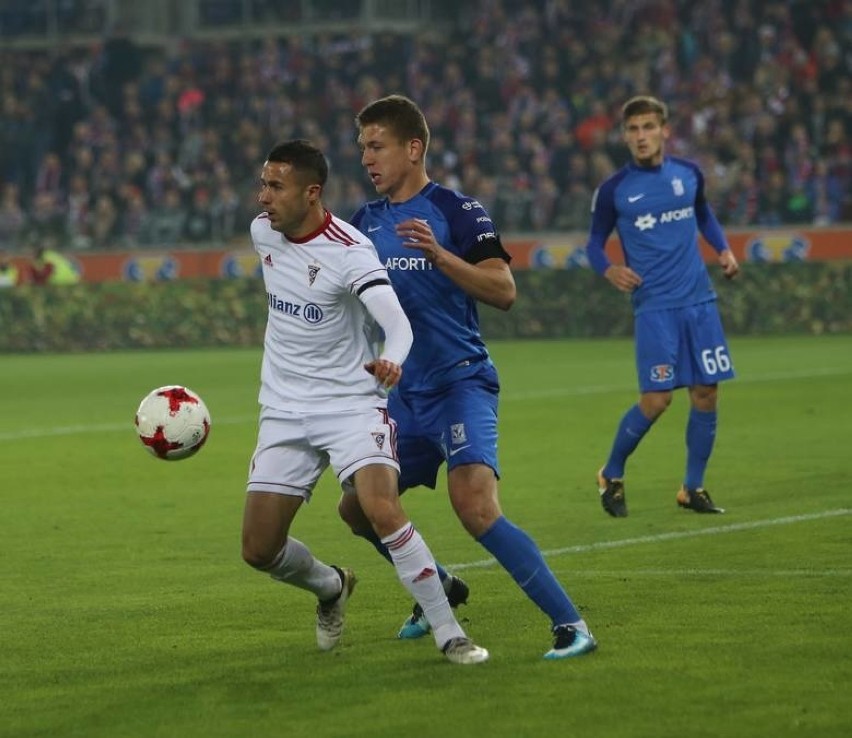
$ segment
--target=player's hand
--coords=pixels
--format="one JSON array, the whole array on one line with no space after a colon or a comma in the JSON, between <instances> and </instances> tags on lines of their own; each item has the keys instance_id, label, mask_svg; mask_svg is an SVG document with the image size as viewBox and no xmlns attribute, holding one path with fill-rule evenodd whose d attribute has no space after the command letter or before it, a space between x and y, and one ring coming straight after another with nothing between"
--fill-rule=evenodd
<instances>
[{"instance_id":1,"label":"player's hand","mask_svg":"<svg viewBox=\"0 0 852 738\"><path fill-rule=\"evenodd\" d=\"M413 218L398 223L395 230L398 236L403 239L403 246L420 250L428 262L435 264L444 250L437 242L430 226L427 221L422 219Z\"/></svg>"},{"instance_id":2,"label":"player's hand","mask_svg":"<svg viewBox=\"0 0 852 738\"><path fill-rule=\"evenodd\" d=\"M739 273L739 265L737 260L731 250L725 250L719 254L719 262L722 267L725 278L732 279Z\"/></svg>"},{"instance_id":3,"label":"player's hand","mask_svg":"<svg viewBox=\"0 0 852 738\"><path fill-rule=\"evenodd\" d=\"M642 281L641 277L629 267L621 265L610 265L604 273L605 278L619 290L625 292L631 292L641 285Z\"/></svg>"},{"instance_id":4,"label":"player's hand","mask_svg":"<svg viewBox=\"0 0 852 738\"><path fill-rule=\"evenodd\" d=\"M365 370L376 378L384 388L389 389L395 386L400 381L402 374L402 369L400 365L384 359L377 359L364 364Z\"/></svg>"}]
</instances>

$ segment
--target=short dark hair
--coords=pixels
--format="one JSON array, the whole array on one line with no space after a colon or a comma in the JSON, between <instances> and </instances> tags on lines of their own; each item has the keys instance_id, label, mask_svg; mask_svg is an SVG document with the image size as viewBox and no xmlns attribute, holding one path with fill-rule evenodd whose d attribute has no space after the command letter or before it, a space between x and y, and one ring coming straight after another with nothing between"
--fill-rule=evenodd
<instances>
[{"instance_id":1,"label":"short dark hair","mask_svg":"<svg viewBox=\"0 0 852 738\"><path fill-rule=\"evenodd\" d=\"M423 142L424 151L428 149L430 134L427 122L423 113L416 103L406 96L393 94L374 101L365 106L356 116L356 122L360 128L373 124L379 124L386 125L399 140L406 141L417 139Z\"/></svg>"},{"instance_id":2,"label":"short dark hair","mask_svg":"<svg viewBox=\"0 0 852 738\"><path fill-rule=\"evenodd\" d=\"M665 124L668 120L668 109L667 105L655 97L647 95L639 95L631 98L622 106L622 122L626 122L631 117L651 113L659 115L661 124Z\"/></svg>"},{"instance_id":3,"label":"short dark hair","mask_svg":"<svg viewBox=\"0 0 852 738\"><path fill-rule=\"evenodd\" d=\"M294 139L277 144L267 155L267 161L289 164L297 172L310 184L317 184L324 186L328 177L328 163L322 151L308 140L302 139Z\"/></svg>"}]
</instances>

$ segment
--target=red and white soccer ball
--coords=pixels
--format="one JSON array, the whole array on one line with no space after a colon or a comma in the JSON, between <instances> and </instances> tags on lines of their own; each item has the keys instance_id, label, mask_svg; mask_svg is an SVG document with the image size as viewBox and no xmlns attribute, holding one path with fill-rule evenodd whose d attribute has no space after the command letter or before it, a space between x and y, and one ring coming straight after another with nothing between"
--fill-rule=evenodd
<instances>
[{"instance_id":1,"label":"red and white soccer ball","mask_svg":"<svg viewBox=\"0 0 852 738\"><path fill-rule=\"evenodd\" d=\"M135 426L140 439L150 453L158 458L166 460L178 460L187 458L195 454L204 445L210 432L211 420L208 409L198 394L183 386L177 385L170 385L158 388L149 393L142 401L136 413Z\"/></svg>"}]
</instances>

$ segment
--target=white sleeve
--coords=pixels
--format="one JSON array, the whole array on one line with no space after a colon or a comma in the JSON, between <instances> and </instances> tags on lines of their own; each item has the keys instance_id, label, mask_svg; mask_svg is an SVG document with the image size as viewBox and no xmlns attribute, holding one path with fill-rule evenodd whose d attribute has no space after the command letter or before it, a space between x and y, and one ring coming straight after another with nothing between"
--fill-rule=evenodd
<instances>
[{"instance_id":1,"label":"white sleeve","mask_svg":"<svg viewBox=\"0 0 852 738\"><path fill-rule=\"evenodd\" d=\"M392 287L388 284L371 286L360 294L359 298L372 316L384 331L385 335L384 347L380 358L401 365L407 357L413 341L413 333L409 322Z\"/></svg>"}]
</instances>

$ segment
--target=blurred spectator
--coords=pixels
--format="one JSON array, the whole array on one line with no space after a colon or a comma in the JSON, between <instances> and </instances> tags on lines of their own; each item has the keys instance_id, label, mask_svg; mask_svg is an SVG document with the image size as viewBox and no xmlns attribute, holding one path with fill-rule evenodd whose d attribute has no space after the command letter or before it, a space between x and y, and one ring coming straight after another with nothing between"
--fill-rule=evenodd
<instances>
[{"instance_id":1,"label":"blurred spectator","mask_svg":"<svg viewBox=\"0 0 852 738\"><path fill-rule=\"evenodd\" d=\"M16 247L19 234L23 231L26 224L26 216L19 200L20 189L17 185L11 182L3 186L0 195L0 247L11 248Z\"/></svg>"},{"instance_id":2,"label":"blurred spectator","mask_svg":"<svg viewBox=\"0 0 852 738\"><path fill-rule=\"evenodd\" d=\"M779 170L773 170L768 176L768 181L761 189L758 201L758 224L765 226L778 226L788 221L787 215L788 199L790 195L783 173Z\"/></svg>"},{"instance_id":3,"label":"blurred spectator","mask_svg":"<svg viewBox=\"0 0 852 738\"><path fill-rule=\"evenodd\" d=\"M80 276L70 260L51 246L39 245L33 248L33 256L29 270L30 283L37 285L66 285L75 284L80 281Z\"/></svg>"},{"instance_id":4,"label":"blurred spectator","mask_svg":"<svg viewBox=\"0 0 852 738\"><path fill-rule=\"evenodd\" d=\"M60 218L76 246L86 244L85 210L109 195L120 214L99 225L98 249L122 244L241 239L256 212L257 161L275 140L299 136L315 138L337 172L326 203L344 217L367 182L360 167L353 116L366 100L399 91L416 98L432 122L431 169L447 182L479 192L503 231L577 228L594 186L627 160L616 121L622 99L648 91L671 99L673 155L684 151L701 162L708 179L708 194L724 223L739 226L814 222L824 224L852 219L852 56L849 0L827 2L720 0L708 2L605 0L587 4L565 0L472 0L453 16L463 19L455 31L437 36L431 33L364 32L269 35L255 42L229 41L229 26L240 22L244 4L257 20L273 24L300 21L299 4L226 0L201 5L207 40L191 40L157 48L140 46L121 26L109 34L102 47L39 51L0 51L0 243L14 247L22 229L55 232ZM69 1L60 3L63 29L96 28L106 5Z\"/></svg>"},{"instance_id":5,"label":"blurred spectator","mask_svg":"<svg viewBox=\"0 0 852 738\"><path fill-rule=\"evenodd\" d=\"M19 280L19 270L11 260L7 253L0 252L0 288L9 288L17 285Z\"/></svg>"},{"instance_id":6,"label":"blurred spectator","mask_svg":"<svg viewBox=\"0 0 852 738\"><path fill-rule=\"evenodd\" d=\"M720 210L720 215L724 221L732 225L741 226L756 223L760 196L760 190L755 179L754 173L749 168L744 168L739 173L737 180L729 190L723 206Z\"/></svg>"},{"instance_id":7,"label":"blurred spectator","mask_svg":"<svg viewBox=\"0 0 852 738\"><path fill-rule=\"evenodd\" d=\"M91 195L86 178L76 173L69 182L67 204L67 227L71 244L76 248L88 248L91 244L90 228L91 224Z\"/></svg>"},{"instance_id":8,"label":"blurred spectator","mask_svg":"<svg viewBox=\"0 0 852 738\"><path fill-rule=\"evenodd\" d=\"M146 237L145 231L149 212L141 188L133 184L125 183L120 190L119 200L120 216L121 221L120 227L122 246L133 248L143 243Z\"/></svg>"},{"instance_id":9,"label":"blurred spectator","mask_svg":"<svg viewBox=\"0 0 852 738\"><path fill-rule=\"evenodd\" d=\"M36 194L32 203L32 207L27 224L25 239L30 244L50 239L59 243L64 243L67 239L68 232L67 227L67 217L61 201L56 194L50 191L45 191Z\"/></svg>"},{"instance_id":10,"label":"blurred spectator","mask_svg":"<svg viewBox=\"0 0 852 738\"><path fill-rule=\"evenodd\" d=\"M568 190L562 194L556 208L556 215L553 225L556 230L577 231L588 229L593 191L582 180L573 180L569 186Z\"/></svg>"},{"instance_id":11,"label":"blurred spectator","mask_svg":"<svg viewBox=\"0 0 852 738\"><path fill-rule=\"evenodd\" d=\"M596 148L600 148L603 144L614 123L614 119L608 114L606 104L603 100L597 99L592 101L591 108L588 115L583 118L577 126L574 132L576 140L584 152Z\"/></svg>"},{"instance_id":12,"label":"blurred spectator","mask_svg":"<svg viewBox=\"0 0 852 738\"><path fill-rule=\"evenodd\" d=\"M193 243L203 243L212 241L214 231L209 190L203 186L193 190L191 203L187 212L184 227L184 235L186 240Z\"/></svg>"},{"instance_id":13,"label":"blurred spectator","mask_svg":"<svg viewBox=\"0 0 852 738\"><path fill-rule=\"evenodd\" d=\"M222 184L218 188L211 202L211 211L214 242L226 242L233 238L237 233L242 224L239 222L240 208L240 201L238 195L229 184Z\"/></svg>"},{"instance_id":14,"label":"blurred spectator","mask_svg":"<svg viewBox=\"0 0 852 738\"><path fill-rule=\"evenodd\" d=\"M108 192L97 195L89 219L88 228L91 235L91 246L96 249L108 249L116 243L119 232L119 213L113 198Z\"/></svg>"},{"instance_id":15,"label":"blurred spectator","mask_svg":"<svg viewBox=\"0 0 852 738\"><path fill-rule=\"evenodd\" d=\"M835 174L831 173L827 164L824 160L820 159L815 162L813 173L807 184L809 200L813 205L814 225L826 225L840 221L842 213L844 189L840 178Z\"/></svg>"},{"instance_id":16,"label":"blurred spectator","mask_svg":"<svg viewBox=\"0 0 852 738\"><path fill-rule=\"evenodd\" d=\"M146 243L157 245L164 245L170 248L183 239L185 225L187 218L187 211L183 206L179 190L175 187L168 187L165 191L161 203L154 207L150 212L143 228Z\"/></svg>"},{"instance_id":17,"label":"blurred spectator","mask_svg":"<svg viewBox=\"0 0 852 738\"><path fill-rule=\"evenodd\" d=\"M35 181L35 190L37 194L46 192L53 195L54 199L58 201L62 198L64 184L62 166L59 156L54 152L48 152L44 156L36 172Z\"/></svg>"}]
</instances>

